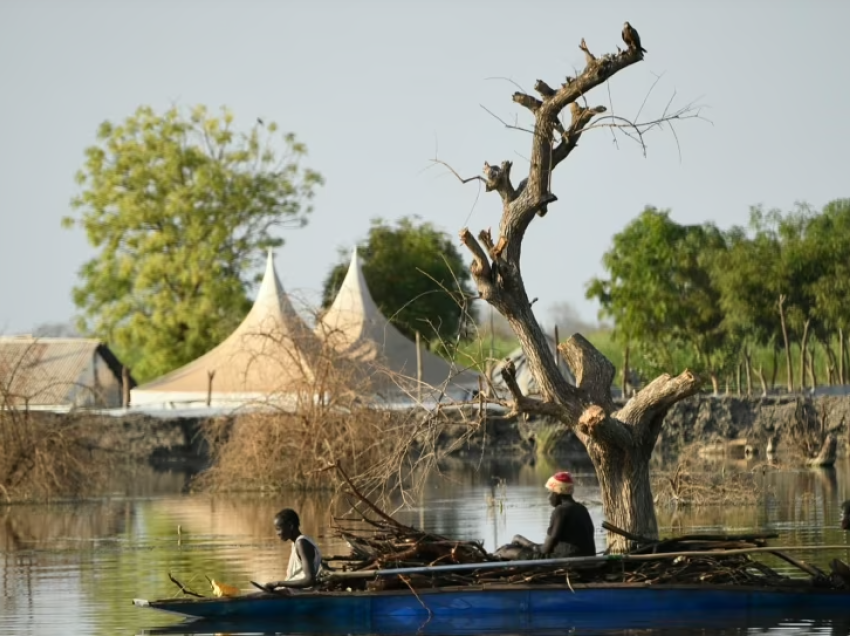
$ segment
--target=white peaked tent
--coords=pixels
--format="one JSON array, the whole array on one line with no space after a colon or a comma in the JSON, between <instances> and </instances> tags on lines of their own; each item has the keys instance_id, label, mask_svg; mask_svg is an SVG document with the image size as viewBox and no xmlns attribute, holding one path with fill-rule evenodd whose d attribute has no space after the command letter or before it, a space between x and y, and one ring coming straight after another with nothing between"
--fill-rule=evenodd
<instances>
[{"instance_id":1,"label":"white peaked tent","mask_svg":"<svg viewBox=\"0 0 850 636\"><path fill-rule=\"evenodd\" d=\"M190 363L131 391L131 406L170 408L206 407L210 384L209 374L214 373L211 384L210 407L240 406L251 402L275 399L290 399L313 380L313 369L310 363L320 352L321 344L307 325L298 315L284 291L276 272L271 251L269 251L265 274L252 309L240 325L226 340L204 355Z\"/></svg>"},{"instance_id":2,"label":"white peaked tent","mask_svg":"<svg viewBox=\"0 0 850 636\"><path fill-rule=\"evenodd\" d=\"M382 315L370 293L363 274L360 260L355 247L347 274L334 301L321 318L316 328L317 335L327 340L336 351L346 357L371 367L373 376L384 375L383 381L373 380L375 386L395 386L396 399L417 399L417 388L421 388L420 397L434 399L445 391L445 396L454 399L468 399L479 387L479 373L454 367L446 361L420 346L418 362L416 344L405 336ZM417 383L419 363L421 366L421 386Z\"/></svg>"}]
</instances>

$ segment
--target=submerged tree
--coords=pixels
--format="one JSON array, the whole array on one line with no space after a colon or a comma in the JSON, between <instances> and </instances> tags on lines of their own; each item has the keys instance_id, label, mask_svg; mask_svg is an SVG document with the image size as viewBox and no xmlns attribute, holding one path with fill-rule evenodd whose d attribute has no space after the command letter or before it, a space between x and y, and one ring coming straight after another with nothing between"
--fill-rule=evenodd
<instances>
[{"instance_id":1,"label":"submerged tree","mask_svg":"<svg viewBox=\"0 0 850 636\"><path fill-rule=\"evenodd\" d=\"M97 253L80 271L81 284L74 289L74 302L83 311L78 325L81 331L108 340L141 379L151 378L195 359L223 340L251 308L247 294L252 273L265 257L265 249L284 243L269 231L276 226L303 227L314 190L323 181L317 173L301 165L307 149L291 134L282 135L282 150L273 141L278 126L257 122L246 134L234 130L234 116L225 109L218 118L199 105L186 115L174 107L161 115L144 106L118 125L105 121L97 132L97 144L86 149L86 162L76 177L82 192L71 201L77 215L62 220L65 227L81 226Z\"/></svg>"},{"instance_id":2,"label":"submerged tree","mask_svg":"<svg viewBox=\"0 0 850 636\"><path fill-rule=\"evenodd\" d=\"M657 523L651 490L649 461L667 411L678 401L697 392L702 380L689 370L676 377L661 375L645 387L618 411L610 396L615 367L579 333L559 346L575 373L577 387L567 383L550 352L545 336L532 311L520 269L522 242L530 221L543 216L558 198L550 191L551 173L576 147L583 133L594 126L593 119L607 110L602 106L590 107L582 105L589 92L629 66L642 60L644 52L633 40L626 50L596 58L582 39L580 47L586 58L585 70L556 89L538 79L534 87L540 98L520 92L514 93L513 101L528 109L534 118L528 177L514 186L511 173L512 162L504 161L498 166L485 163L483 180L487 191L499 192L502 202L502 216L496 241L488 230L480 233L477 241L466 227L459 235L473 257L471 271L481 297L506 317L522 345L542 396L538 400L523 396L509 368L504 375L513 397L511 405L515 412L544 414L569 425L586 447L601 484L605 514L614 525L644 536L657 537ZM629 122L629 128L639 136L647 129L657 125L657 121L644 125ZM664 121L696 115L690 108L660 118ZM610 534L609 545L616 550L625 548L624 538ZM559 117L566 108L571 115L569 125L562 124ZM623 119L611 116L608 122L615 126Z\"/></svg>"}]
</instances>

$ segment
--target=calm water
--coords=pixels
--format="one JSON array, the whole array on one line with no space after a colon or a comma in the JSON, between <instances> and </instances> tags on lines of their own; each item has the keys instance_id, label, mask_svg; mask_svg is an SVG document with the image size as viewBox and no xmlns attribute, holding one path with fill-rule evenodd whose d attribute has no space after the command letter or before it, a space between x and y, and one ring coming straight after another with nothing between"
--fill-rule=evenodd
<instances>
[{"instance_id":1,"label":"calm water","mask_svg":"<svg viewBox=\"0 0 850 636\"><path fill-rule=\"evenodd\" d=\"M290 549L275 538L271 521L276 510L288 505L301 511L303 530L317 538L326 554L348 553L346 547L332 537L330 500L313 496L278 497L182 495L187 476L178 472L158 473L144 469L110 499L78 504L0 507L0 634L152 634L177 625L170 633L208 633L182 625L180 619L131 606L132 598L167 598L179 593L166 576L170 572L190 587L208 594L206 576L248 589L250 580L281 579ZM557 465L518 466L498 463L456 464L432 479L419 507L395 513L399 520L453 537L482 540L491 551L518 533L541 540L548 523L549 510L542 484ZM845 460L834 470L768 474L770 498L758 507L715 506L698 510L661 511L662 534L716 530L774 530L781 535L772 545L844 545L848 548L828 554L814 551L799 553L803 559L824 566L834 556L850 561L850 536L838 528L839 502L850 498L850 468ZM770 617L765 619L715 616L699 618L695 626L664 628L658 625L613 626L606 634L850 634L850 606L843 623L836 617ZM599 487L590 467L571 465L579 484L577 496L588 504L597 527L602 522ZM579 625L565 625L562 634L587 634ZM286 633L286 625L263 629L265 633ZM604 536L597 535L598 548L604 548Z\"/></svg>"}]
</instances>

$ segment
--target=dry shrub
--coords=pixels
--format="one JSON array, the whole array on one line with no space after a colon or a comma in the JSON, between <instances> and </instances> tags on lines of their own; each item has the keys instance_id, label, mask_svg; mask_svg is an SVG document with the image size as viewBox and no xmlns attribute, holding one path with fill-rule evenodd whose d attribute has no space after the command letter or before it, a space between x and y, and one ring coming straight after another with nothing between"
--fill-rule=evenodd
<instances>
[{"instance_id":1,"label":"dry shrub","mask_svg":"<svg viewBox=\"0 0 850 636\"><path fill-rule=\"evenodd\" d=\"M279 391L264 400L262 410L207 421L201 428L213 459L210 468L198 475L192 484L197 488L210 491L260 491L339 489L338 475L328 467L340 465L362 491L372 496L380 496L401 488L403 492L420 487L430 468L475 430L475 424L464 427L465 434L457 435L458 422L477 422L477 418L463 410L442 405L426 409L415 403L424 394L440 393L440 388L418 386L408 378L395 375L378 360L359 361L340 355L327 343L333 340L311 341L310 348L300 345L296 356L293 342L283 346L284 355L302 360L304 372L298 382L289 378ZM410 408L389 408L401 398L407 398ZM445 443L450 428L453 442Z\"/></svg>"},{"instance_id":2,"label":"dry shrub","mask_svg":"<svg viewBox=\"0 0 850 636\"><path fill-rule=\"evenodd\" d=\"M35 413L7 407L0 410L0 494L7 502L41 500L88 495L98 491L106 482L112 459L108 454L98 452L91 439L91 430L86 417L75 414L59 414Z\"/></svg>"},{"instance_id":3,"label":"dry shrub","mask_svg":"<svg viewBox=\"0 0 850 636\"><path fill-rule=\"evenodd\" d=\"M222 418L205 422L203 429L211 454L212 466L194 479L194 487L218 492L257 490L270 491L335 489L339 484L335 471L326 470L333 465L342 466L361 490L377 497L398 489L416 491L422 484L430 469L464 440L465 435L455 436L446 445L444 437L450 429L456 430L458 421L466 416L459 412L455 418L443 411L428 412L411 410L397 411L364 408L345 413L325 413L316 419L305 414L279 413L251 413L228 419ZM474 427L466 425L465 430L471 432Z\"/></svg>"},{"instance_id":4,"label":"dry shrub","mask_svg":"<svg viewBox=\"0 0 850 636\"><path fill-rule=\"evenodd\" d=\"M43 372L29 354L39 343L35 340L23 349L6 351L0 360L0 501L27 501L77 497L95 492L105 483L112 461L111 455L98 452L91 424L92 416L75 410L62 414L31 410L30 406L45 392L49 393L59 386L44 379ZM91 392L92 403L96 403L99 397L93 388L82 385L74 385L78 393ZM62 384L62 390L67 391L67 385Z\"/></svg>"},{"instance_id":5,"label":"dry shrub","mask_svg":"<svg viewBox=\"0 0 850 636\"><path fill-rule=\"evenodd\" d=\"M767 493L765 476L766 472L774 468L768 464L760 464L747 469L734 469L727 465L724 457L719 462L700 457L701 444L692 444L683 449L674 468L667 471L658 471L653 476L653 488L656 504L701 506L716 505L752 505L761 501Z\"/></svg>"},{"instance_id":6,"label":"dry shrub","mask_svg":"<svg viewBox=\"0 0 850 636\"><path fill-rule=\"evenodd\" d=\"M831 454L833 464L835 460L835 446L837 439L829 434L829 415L826 402L822 403L819 412L811 400L796 399L793 421L784 432L780 448L783 461L787 463L799 465L809 463L821 453Z\"/></svg>"}]
</instances>

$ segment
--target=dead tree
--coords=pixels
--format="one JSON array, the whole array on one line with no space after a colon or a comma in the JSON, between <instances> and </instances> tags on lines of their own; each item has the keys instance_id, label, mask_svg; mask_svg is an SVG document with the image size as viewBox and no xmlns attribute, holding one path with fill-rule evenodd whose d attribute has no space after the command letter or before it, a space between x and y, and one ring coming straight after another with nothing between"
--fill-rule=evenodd
<instances>
[{"instance_id":1,"label":"dead tree","mask_svg":"<svg viewBox=\"0 0 850 636\"><path fill-rule=\"evenodd\" d=\"M665 416L673 404L697 392L702 381L689 370L676 377L661 375L636 394L622 409L616 410L610 391L616 368L591 343L577 333L559 347L575 373L576 387L565 381L548 349L544 333L535 318L521 274L520 261L523 237L531 221L544 215L557 198L550 190L552 172L576 147L584 131L594 126L593 119L607 110L604 106L588 107L579 103L591 90L643 58L641 48L631 46L619 53L595 57L582 39L580 47L587 61L584 70L555 89L538 79L534 87L540 98L517 91L512 100L529 110L534 119L529 176L514 187L511 174L512 162L504 161L498 166L485 163L484 177L473 177L485 182L486 190L498 192L503 205L498 237L494 242L489 229L480 233L477 241L466 227L459 235L473 257L471 269L479 294L508 320L522 346L542 396L539 400L522 395L508 368L504 376L513 396L511 406L515 412L548 415L571 427L588 450L602 487L604 511L607 521L636 535L657 538L658 530L651 489L649 461ZM609 546L616 551L626 547L627 539L609 532ZM571 116L566 128L558 117L567 108ZM664 119L682 118L680 113Z\"/></svg>"}]
</instances>

